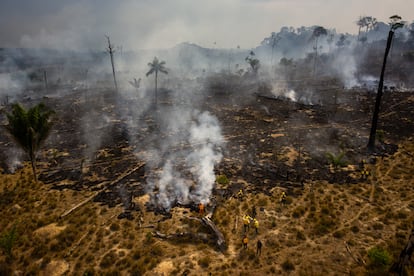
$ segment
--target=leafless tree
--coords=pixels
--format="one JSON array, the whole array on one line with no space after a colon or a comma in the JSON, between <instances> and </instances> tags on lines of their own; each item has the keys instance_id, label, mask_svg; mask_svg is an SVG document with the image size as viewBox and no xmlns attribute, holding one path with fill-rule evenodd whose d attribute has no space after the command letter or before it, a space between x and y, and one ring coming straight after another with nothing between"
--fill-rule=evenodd
<instances>
[{"instance_id":1,"label":"leafless tree","mask_svg":"<svg viewBox=\"0 0 414 276\"><path fill-rule=\"evenodd\" d=\"M387 59L391 46L395 30L404 26L404 23L400 20L402 19L399 15L395 15L390 17L390 28L389 32L385 51L383 61L379 83L377 93L376 99L370 132L369 141L367 147L369 151L374 151L375 147L375 141L377 129L377 125L381 101L383 90L384 75L386 66Z\"/></svg>"},{"instance_id":2,"label":"leafless tree","mask_svg":"<svg viewBox=\"0 0 414 276\"><path fill-rule=\"evenodd\" d=\"M114 60L113 55L115 51L113 46L110 41L110 37L109 36L105 36L107 39L108 45L107 52L109 53L112 67L113 78L114 80L115 91L118 92L118 88L117 84L115 71Z\"/></svg>"}]
</instances>

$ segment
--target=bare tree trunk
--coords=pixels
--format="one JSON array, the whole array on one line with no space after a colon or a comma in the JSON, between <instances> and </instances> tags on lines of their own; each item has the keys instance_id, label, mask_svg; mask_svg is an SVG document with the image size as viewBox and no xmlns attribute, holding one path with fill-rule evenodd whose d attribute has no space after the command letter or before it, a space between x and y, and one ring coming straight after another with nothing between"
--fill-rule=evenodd
<instances>
[{"instance_id":1,"label":"bare tree trunk","mask_svg":"<svg viewBox=\"0 0 414 276\"><path fill-rule=\"evenodd\" d=\"M35 154L31 152L29 155L31 163L31 164L33 175L35 182L36 183L38 183L37 173L36 166L36 159Z\"/></svg>"},{"instance_id":2,"label":"bare tree trunk","mask_svg":"<svg viewBox=\"0 0 414 276\"><path fill-rule=\"evenodd\" d=\"M315 77L316 73L316 66L318 55L318 37L316 37L315 48L315 54L313 68L313 77Z\"/></svg>"},{"instance_id":3,"label":"bare tree trunk","mask_svg":"<svg viewBox=\"0 0 414 276\"><path fill-rule=\"evenodd\" d=\"M45 91L47 94L48 90L48 87L47 74L46 70L43 71L44 75L44 81Z\"/></svg>"},{"instance_id":4,"label":"bare tree trunk","mask_svg":"<svg viewBox=\"0 0 414 276\"><path fill-rule=\"evenodd\" d=\"M158 72L159 71L155 70L155 107L157 110L157 84Z\"/></svg>"},{"instance_id":5,"label":"bare tree trunk","mask_svg":"<svg viewBox=\"0 0 414 276\"><path fill-rule=\"evenodd\" d=\"M391 29L389 32L387 42L381 73L378 88L375 105L372 121L371 129L370 133L369 140L367 147L369 151L373 151L375 148L375 142L377 126L379 112L381 101L383 91L383 87L384 77L387 59L388 54L390 50L392 39L393 39L394 31Z\"/></svg>"},{"instance_id":6,"label":"bare tree trunk","mask_svg":"<svg viewBox=\"0 0 414 276\"><path fill-rule=\"evenodd\" d=\"M116 92L118 92L118 88L116 78L114 63L113 54L116 51L113 49L113 45L111 45L109 36L106 36L108 42L108 46L107 50L110 55L111 64L112 66L112 70L114 82L114 84Z\"/></svg>"}]
</instances>

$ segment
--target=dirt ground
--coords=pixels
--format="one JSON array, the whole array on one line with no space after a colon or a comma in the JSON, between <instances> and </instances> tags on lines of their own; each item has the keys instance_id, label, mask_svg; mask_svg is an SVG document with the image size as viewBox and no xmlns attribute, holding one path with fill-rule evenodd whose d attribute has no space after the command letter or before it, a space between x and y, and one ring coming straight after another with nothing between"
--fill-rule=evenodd
<instances>
[{"instance_id":1,"label":"dirt ground","mask_svg":"<svg viewBox=\"0 0 414 276\"><path fill-rule=\"evenodd\" d=\"M3 236L16 226L17 234L11 256L0 255L0 274L29 275L387 275L392 263L387 263L381 268L375 267L368 253L371 248L383 248L396 262L414 226L414 179L414 142L412 138L414 113L412 106L414 98L408 93L390 98L394 103L384 108L380 127L385 133L384 148L375 155L369 155L365 149L370 120L363 103L347 102L345 95L341 105L306 106L284 100L259 97L251 105L207 104L206 108L219 117L226 142L223 160L216 169L216 175L225 175L229 182L217 183L214 192L216 205L212 220L225 237L227 248L219 251L214 242L215 236L198 220L200 216L196 210L183 206L173 207L168 215L155 212L148 207L149 196L144 193L145 172L139 159L122 139L122 132L114 126L112 138L103 145L96 160L87 169L80 167L81 157L76 135L63 137L66 132L76 133L76 127L71 124L71 120L61 120L63 126L56 131L63 136L47 143L39 156L40 182L34 183L29 164L10 173L5 168L0 176L1 231ZM247 249L242 249L243 215L255 213L260 224L257 235L252 225L246 234L249 239ZM342 149L346 154L347 166L335 169L326 161L325 152L337 154ZM132 194L132 206L127 213L120 195L120 187L126 187ZM368 180L362 180L357 163L362 159L367 159ZM259 239L263 244L261 255L256 255L256 244ZM281 192L287 193L286 203L280 203ZM1 148L11 145L3 135ZM244 190L242 199L235 196L239 189ZM414 273L411 265L407 270L408 276ZM70 108L82 110L78 105Z\"/></svg>"}]
</instances>

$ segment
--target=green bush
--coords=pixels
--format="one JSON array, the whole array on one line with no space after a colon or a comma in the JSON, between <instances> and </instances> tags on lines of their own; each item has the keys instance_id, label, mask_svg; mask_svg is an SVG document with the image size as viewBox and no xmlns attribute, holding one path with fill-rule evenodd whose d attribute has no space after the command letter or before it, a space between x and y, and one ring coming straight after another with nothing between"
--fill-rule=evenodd
<instances>
[{"instance_id":1,"label":"green bush","mask_svg":"<svg viewBox=\"0 0 414 276\"><path fill-rule=\"evenodd\" d=\"M370 262L370 264L374 267L383 269L383 270L389 266L392 262L392 257L388 251L380 247L374 247L368 250L368 255Z\"/></svg>"},{"instance_id":2,"label":"green bush","mask_svg":"<svg viewBox=\"0 0 414 276\"><path fill-rule=\"evenodd\" d=\"M226 175L222 174L220 176L219 174L216 178L216 182L219 184L225 185L229 184L229 180Z\"/></svg>"}]
</instances>

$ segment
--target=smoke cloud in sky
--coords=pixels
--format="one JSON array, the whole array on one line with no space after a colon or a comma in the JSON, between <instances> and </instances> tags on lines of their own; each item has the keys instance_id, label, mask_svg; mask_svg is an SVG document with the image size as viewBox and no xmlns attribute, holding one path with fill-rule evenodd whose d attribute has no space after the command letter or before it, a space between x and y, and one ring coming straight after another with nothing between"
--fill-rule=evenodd
<instances>
[{"instance_id":1,"label":"smoke cloud in sky","mask_svg":"<svg viewBox=\"0 0 414 276\"><path fill-rule=\"evenodd\" d=\"M203 1L185 0L125 0L119 1L99 0L78 0L66 1L44 0L3 0L0 12L0 34L2 38L0 47L42 47L72 49L76 50L103 49L105 41L104 34L108 35L126 50L133 50L149 48L168 48L185 41L195 43L205 47L234 48L239 44L243 49L257 46L263 38L285 26L305 26L320 25L330 28L336 28L338 32L357 33L357 28L355 22L359 16L368 15L374 16L380 21L387 21L389 16L397 13L406 20L412 20L411 12L414 8L414 0L377 1L371 0L361 1L351 0L347 1L333 0L218 0Z\"/></svg>"}]
</instances>

